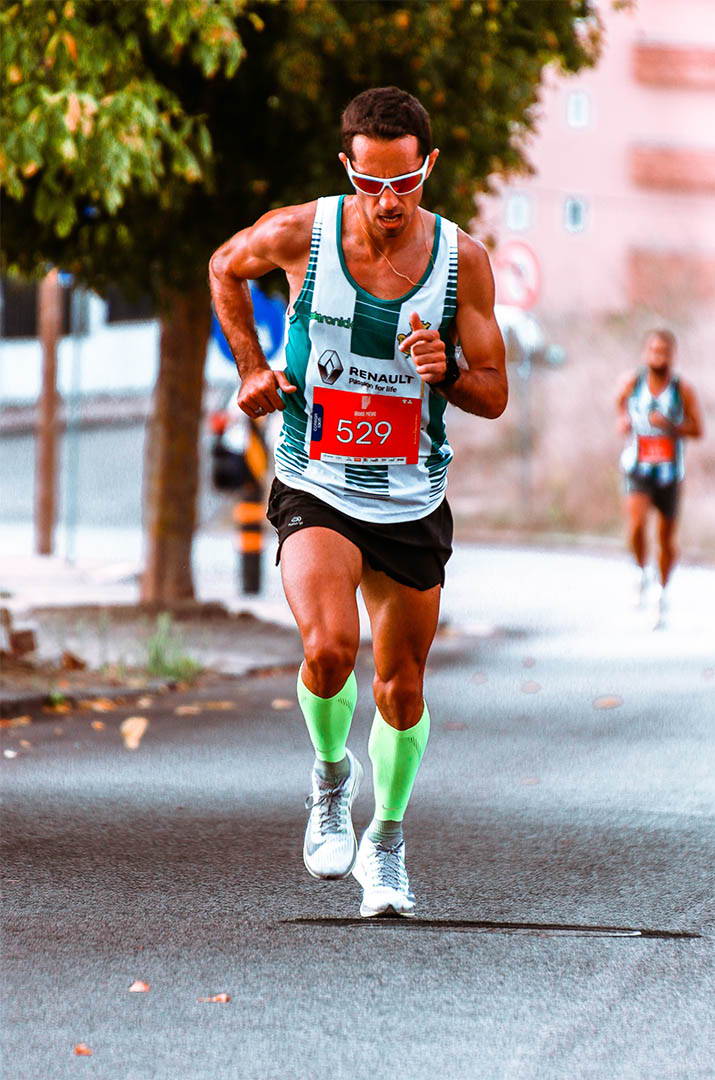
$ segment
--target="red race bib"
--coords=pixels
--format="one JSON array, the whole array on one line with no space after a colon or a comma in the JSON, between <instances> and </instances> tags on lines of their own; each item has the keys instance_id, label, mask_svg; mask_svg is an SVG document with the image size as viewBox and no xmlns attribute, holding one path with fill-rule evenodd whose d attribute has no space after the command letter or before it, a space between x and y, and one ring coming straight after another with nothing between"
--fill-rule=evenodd
<instances>
[{"instance_id":1,"label":"red race bib","mask_svg":"<svg viewBox=\"0 0 715 1080\"><path fill-rule=\"evenodd\" d=\"M638 462L645 464L660 464L673 462L675 457L675 441L671 436L638 436Z\"/></svg>"},{"instance_id":2,"label":"red race bib","mask_svg":"<svg viewBox=\"0 0 715 1080\"><path fill-rule=\"evenodd\" d=\"M310 458L340 463L359 463L367 460L379 464L416 464L418 459L421 419L421 399L335 390L329 387L315 386L313 393L313 404L311 422Z\"/></svg>"}]
</instances>

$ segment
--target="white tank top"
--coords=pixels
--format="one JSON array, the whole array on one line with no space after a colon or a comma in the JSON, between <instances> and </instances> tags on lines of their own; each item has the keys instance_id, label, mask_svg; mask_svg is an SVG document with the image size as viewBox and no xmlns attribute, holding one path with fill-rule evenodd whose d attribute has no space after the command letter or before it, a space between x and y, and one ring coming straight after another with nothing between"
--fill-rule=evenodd
<instances>
[{"instance_id":1,"label":"white tank top","mask_svg":"<svg viewBox=\"0 0 715 1080\"><path fill-rule=\"evenodd\" d=\"M647 370L641 369L638 373L633 389L628 399L627 408L631 426L631 436L621 455L621 468L626 475L648 480L658 485L667 485L683 479L685 470L682 438L668 437L664 429L651 425L649 415L651 411L658 411L675 426L683 422L684 412L678 376L674 375L659 395L654 396L648 387Z\"/></svg>"},{"instance_id":2,"label":"white tank top","mask_svg":"<svg viewBox=\"0 0 715 1080\"><path fill-rule=\"evenodd\" d=\"M287 377L299 390L284 396L283 426L275 449L276 476L288 486L304 490L354 518L379 523L403 522L425 517L441 503L446 492L448 466L453 456L444 425L445 399L421 380L410 356L399 351L399 344L410 332L409 315L416 311L426 326L438 328L450 355L455 355L450 332L456 313L458 256L456 223L435 216L435 235L430 261L419 283L394 301L377 298L358 285L347 268L341 242L344 195L318 199L306 276L289 321L286 349Z\"/></svg>"}]
</instances>

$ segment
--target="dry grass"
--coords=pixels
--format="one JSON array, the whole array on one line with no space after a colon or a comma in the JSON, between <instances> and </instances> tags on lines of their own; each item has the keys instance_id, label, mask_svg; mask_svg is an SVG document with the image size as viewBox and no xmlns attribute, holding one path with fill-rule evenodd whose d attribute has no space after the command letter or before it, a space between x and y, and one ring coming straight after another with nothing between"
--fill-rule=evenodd
<instances>
[{"instance_id":1,"label":"dry grass","mask_svg":"<svg viewBox=\"0 0 715 1080\"><path fill-rule=\"evenodd\" d=\"M576 317L543 321L549 340L564 345L568 358L562 369L535 368L527 386L513 370L510 374L511 400L505 415L496 422L479 420L452 409L449 413L449 434L456 453L450 476L450 497L460 538L467 539L495 531L546 532L618 537L622 533L621 488L618 459L623 440L616 432L614 398L621 374L637 366L643 332L662 321L646 311L588 321ZM687 484L682 522L683 551L695 558L715 558L715 490L710 480L715 474L715 442L710 438L709 421L715 413L715 367L712 358L715 321L702 316L671 324L679 339L678 369L696 386L705 418L706 437L687 446ZM524 419L530 415L531 453L522 454L527 441Z\"/></svg>"}]
</instances>

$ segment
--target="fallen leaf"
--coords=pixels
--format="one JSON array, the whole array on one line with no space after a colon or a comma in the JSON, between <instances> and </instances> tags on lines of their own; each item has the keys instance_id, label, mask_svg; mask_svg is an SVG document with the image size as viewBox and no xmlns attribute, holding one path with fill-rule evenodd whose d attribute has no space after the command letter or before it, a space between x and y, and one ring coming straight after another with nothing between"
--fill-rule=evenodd
<instances>
[{"instance_id":1,"label":"fallen leaf","mask_svg":"<svg viewBox=\"0 0 715 1080\"><path fill-rule=\"evenodd\" d=\"M222 701L207 701L203 703L203 708L207 710L222 711L233 709L236 705L235 701L224 700Z\"/></svg>"},{"instance_id":2,"label":"fallen leaf","mask_svg":"<svg viewBox=\"0 0 715 1080\"><path fill-rule=\"evenodd\" d=\"M478 685L484 684L488 681L488 677L485 673L481 672L476 672L472 677L472 682Z\"/></svg>"},{"instance_id":3,"label":"fallen leaf","mask_svg":"<svg viewBox=\"0 0 715 1080\"><path fill-rule=\"evenodd\" d=\"M220 993L213 996L197 998L197 1001L203 1003L229 1003L231 999L230 995L226 993Z\"/></svg>"},{"instance_id":4,"label":"fallen leaf","mask_svg":"<svg viewBox=\"0 0 715 1080\"><path fill-rule=\"evenodd\" d=\"M150 707L153 703L153 698L149 696L143 696L138 699L137 704L142 709Z\"/></svg>"},{"instance_id":5,"label":"fallen leaf","mask_svg":"<svg viewBox=\"0 0 715 1080\"><path fill-rule=\"evenodd\" d=\"M17 757L17 751L15 750L6 748L3 752L4 757L11 759Z\"/></svg>"},{"instance_id":6,"label":"fallen leaf","mask_svg":"<svg viewBox=\"0 0 715 1080\"><path fill-rule=\"evenodd\" d=\"M541 685L537 682L533 681L527 681L521 684L521 692L528 694L533 694L538 693L542 689Z\"/></svg>"},{"instance_id":7,"label":"fallen leaf","mask_svg":"<svg viewBox=\"0 0 715 1080\"><path fill-rule=\"evenodd\" d=\"M91 723L91 727L96 730L104 730L106 727L106 722L99 720L93 720Z\"/></svg>"},{"instance_id":8,"label":"fallen leaf","mask_svg":"<svg viewBox=\"0 0 715 1080\"><path fill-rule=\"evenodd\" d=\"M271 707L275 710L287 710L293 708L296 704L293 699L276 698L271 703Z\"/></svg>"},{"instance_id":9,"label":"fallen leaf","mask_svg":"<svg viewBox=\"0 0 715 1080\"><path fill-rule=\"evenodd\" d=\"M20 746L26 749L28 749L32 747L32 743L26 739L22 739L18 742Z\"/></svg>"},{"instance_id":10,"label":"fallen leaf","mask_svg":"<svg viewBox=\"0 0 715 1080\"><path fill-rule=\"evenodd\" d=\"M57 726L53 728L53 733L57 736L62 735L64 730L61 726Z\"/></svg>"},{"instance_id":11,"label":"fallen leaf","mask_svg":"<svg viewBox=\"0 0 715 1080\"><path fill-rule=\"evenodd\" d=\"M526 668L533 668L536 664L536 658L529 656L522 659L522 666Z\"/></svg>"},{"instance_id":12,"label":"fallen leaf","mask_svg":"<svg viewBox=\"0 0 715 1080\"><path fill-rule=\"evenodd\" d=\"M17 716L18 717L0 719L0 728L13 728L30 725L31 721L31 717L27 715Z\"/></svg>"},{"instance_id":13,"label":"fallen leaf","mask_svg":"<svg viewBox=\"0 0 715 1080\"><path fill-rule=\"evenodd\" d=\"M180 705L175 708L175 714L180 716L185 715L198 715L201 711L201 707L196 704L183 704L185 705Z\"/></svg>"},{"instance_id":14,"label":"fallen leaf","mask_svg":"<svg viewBox=\"0 0 715 1080\"><path fill-rule=\"evenodd\" d=\"M133 716L125 719L120 726L120 732L124 740L125 747L130 750L137 750L148 725L148 721L146 717L138 716Z\"/></svg>"},{"instance_id":15,"label":"fallen leaf","mask_svg":"<svg viewBox=\"0 0 715 1080\"><path fill-rule=\"evenodd\" d=\"M83 1043L75 1044L74 1050L74 1054L80 1056L91 1056L93 1052L90 1047Z\"/></svg>"},{"instance_id":16,"label":"fallen leaf","mask_svg":"<svg viewBox=\"0 0 715 1080\"><path fill-rule=\"evenodd\" d=\"M593 700L593 707L596 709L610 709L618 707L623 704L623 699L616 695L604 695Z\"/></svg>"},{"instance_id":17,"label":"fallen leaf","mask_svg":"<svg viewBox=\"0 0 715 1080\"><path fill-rule=\"evenodd\" d=\"M117 703L110 699L101 697L96 699L89 699L81 701L80 704L82 707L90 709L97 712L107 712L115 710L117 707Z\"/></svg>"},{"instance_id":18,"label":"fallen leaf","mask_svg":"<svg viewBox=\"0 0 715 1080\"><path fill-rule=\"evenodd\" d=\"M135 980L129 988L129 992L142 993L149 992L151 988L149 984L142 980Z\"/></svg>"},{"instance_id":19,"label":"fallen leaf","mask_svg":"<svg viewBox=\"0 0 715 1080\"><path fill-rule=\"evenodd\" d=\"M61 713L63 714L71 712L71 705L65 702L61 702L56 704L45 706L43 707L42 711L46 713Z\"/></svg>"}]
</instances>

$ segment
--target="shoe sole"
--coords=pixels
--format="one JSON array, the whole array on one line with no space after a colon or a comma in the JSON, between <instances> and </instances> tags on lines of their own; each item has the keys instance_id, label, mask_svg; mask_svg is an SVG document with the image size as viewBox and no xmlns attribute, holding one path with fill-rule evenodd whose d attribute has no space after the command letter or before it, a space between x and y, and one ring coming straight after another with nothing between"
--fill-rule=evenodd
<instances>
[{"instance_id":1,"label":"shoe sole","mask_svg":"<svg viewBox=\"0 0 715 1080\"><path fill-rule=\"evenodd\" d=\"M358 794L363 775L363 769L358 759L354 758L357 767L355 782L350 796L348 808L350 817L350 830L352 834L353 846L353 856L350 866L344 873L327 875L317 873L309 867L305 843L303 849L303 859L305 867L311 877L317 880L324 880L329 881L342 880L350 875L353 871L357 858L358 847L356 834L352 822L351 813L353 804Z\"/></svg>"},{"instance_id":2,"label":"shoe sole","mask_svg":"<svg viewBox=\"0 0 715 1080\"><path fill-rule=\"evenodd\" d=\"M375 909L366 906L363 901L361 904L359 913L362 918L373 918L378 917L397 918L412 917L415 913L414 905L410 910L397 910L393 905L389 904L383 908ZM352 872L356 880L364 890L365 886L360 876L359 868L356 866Z\"/></svg>"},{"instance_id":3,"label":"shoe sole","mask_svg":"<svg viewBox=\"0 0 715 1080\"><path fill-rule=\"evenodd\" d=\"M361 918L375 918L379 917L388 918L409 918L415 915L414 909L408 910L396 910L392 905L388 905L385 909L374 910L370 908L365 909L361 903L360 912Z\"/></svg>"}]
</instances>

